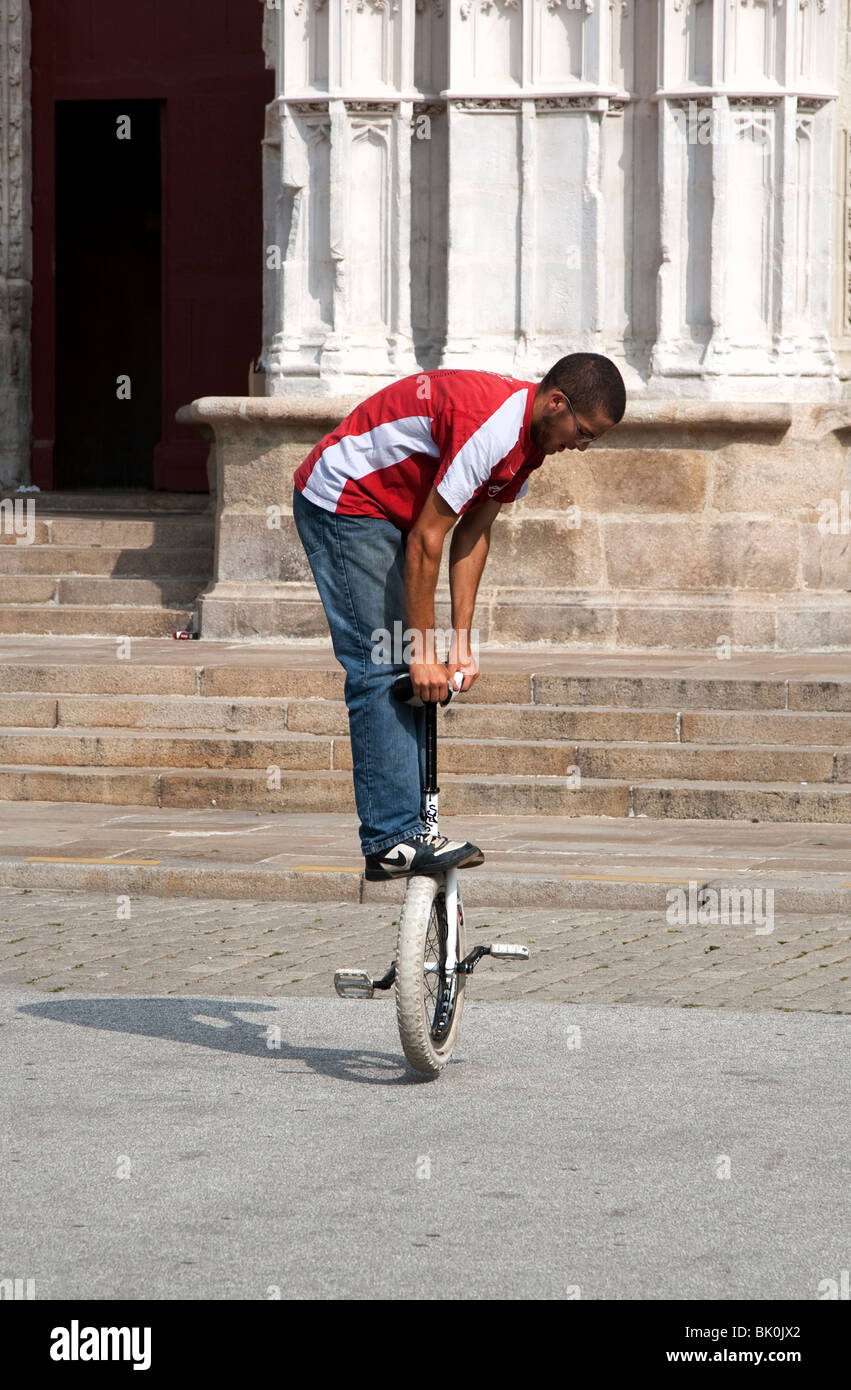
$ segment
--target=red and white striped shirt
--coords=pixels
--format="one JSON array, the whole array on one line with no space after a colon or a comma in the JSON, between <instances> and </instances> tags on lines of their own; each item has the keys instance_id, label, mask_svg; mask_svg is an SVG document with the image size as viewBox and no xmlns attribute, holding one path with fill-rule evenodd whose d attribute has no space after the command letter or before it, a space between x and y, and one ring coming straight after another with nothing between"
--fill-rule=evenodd
<instances>
[{"instance_id":1,"label":"red and white striped shirt","mask_svg":"<svg viewBox=\"0 0 851 1390\"><path fill-rule=\"evenodd\" d=\"M433 487L458 515L493 497L508 503L525 494L530 472L542 464L545 455L530 439L531 412L537 384L486 371L444 369L412 375L379 391L359 405L316 445L294 474L294 484L308 500L325 509L342 514L384 517L405 532L411 529Z\"/></svg>"}]
</instances>

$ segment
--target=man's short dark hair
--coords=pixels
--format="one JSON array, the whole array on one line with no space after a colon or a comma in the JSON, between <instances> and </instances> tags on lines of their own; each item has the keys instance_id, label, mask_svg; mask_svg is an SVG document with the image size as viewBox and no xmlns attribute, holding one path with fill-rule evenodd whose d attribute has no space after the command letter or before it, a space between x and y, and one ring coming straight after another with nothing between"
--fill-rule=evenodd
<instances>
[{"instance_id":1,"label":"man's short dark hair","mask_svg":"<svg viewBox=\"0 0 851 1390\"><path fill-rule=\"evenodd\" d=\"M538 392L542 394L553 389L563 392L570 400L573 407L586 415L601 410L615 424L619 423L625 411L626 391L622 376L615 363L603 355L591 353L575 353L562 358L551 367L539 385Z\"/></svg>"}]
</instances>

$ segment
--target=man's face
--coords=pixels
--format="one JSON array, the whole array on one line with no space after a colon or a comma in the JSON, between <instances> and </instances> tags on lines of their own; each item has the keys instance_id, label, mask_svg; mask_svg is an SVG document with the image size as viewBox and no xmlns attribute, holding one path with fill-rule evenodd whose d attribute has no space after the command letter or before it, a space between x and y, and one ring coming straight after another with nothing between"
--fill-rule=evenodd
<instances>
[{"instance_id":1,"label":"man's face","mask_svg":"<svg viewBox=\"0 0 851 1390\"><path fill-rule=\"evenodd\" d=\"M578 415L574 413L564 393L555 388L540 397L536 397L533 406L530 432L532 440L545 454L550 455L566 449L578 449L583 452L591 441L598 438L613 426L613 422L600 409L588 415L580 409Z\"/></svg>"}]
</instances>

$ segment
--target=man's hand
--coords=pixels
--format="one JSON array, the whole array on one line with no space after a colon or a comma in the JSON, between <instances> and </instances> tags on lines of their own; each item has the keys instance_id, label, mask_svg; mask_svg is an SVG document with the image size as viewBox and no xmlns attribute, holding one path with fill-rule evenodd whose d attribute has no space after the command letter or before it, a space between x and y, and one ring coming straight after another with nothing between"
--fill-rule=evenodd
<instances>
[{"instance_id":1,"label":"man's hand","mask_svg":"<svg viewBox=\"0 0 851 1390\"><path fill-rule=\"evenodd\" d=\"M453 636L446 668L436 660L434 649L434 594L445 537L458 518L433 487L407 541L405 568L406 606L410 629L425 635L416 654L422 658L410 662L412 684L417 695L423 700L444 699L448 692L448 679L460 670L463 676L463 690L468 690L479 674L479 668L470 646L471 629L477 588L488 551L491 525L500 508L500 503L490 499L462 517L455 530L449 560ZM429 650L429 634L433 635Z\"/></svg>"},{"instance_id":2,"label":"man's hand","mask_svg":"<svg viewBox=\"0 0 851 1390\"><path fill-rule=\"evenodd\" d=\"M435 647L434 596L445 536L458 518L433 487L408 538L405 555L405 601L409 632L417 635L409 667L414 692L424 701L444 699L448 693L448 674L445 666L437 658Z\"/></svg>"},{"instance_id":3,"label":"man's hand","mask_svg":"<svg viewBox=\"0 0 851 1390\"><path fill-rule=\"evenodd\" d=\"M465 634L459 645L457 632L453 632L453 636L447 664L449 679L451 680L459 670L463 675L462 692L469 690L479 674L479 665L470 648L470 644Z\"/></svg>"},{"instance_id":4,"label":"man's hand","mask_svg":"<svg viewBox=\"0 0 851 1390\"><path fill-rule=\"evenodd\" d=\"M424 702L442 701L448 694L448 685L449 675L446 666L439 662L426 663L420 662L410 664L410 675L414 692Z\"/></svg>"}]
</instances>

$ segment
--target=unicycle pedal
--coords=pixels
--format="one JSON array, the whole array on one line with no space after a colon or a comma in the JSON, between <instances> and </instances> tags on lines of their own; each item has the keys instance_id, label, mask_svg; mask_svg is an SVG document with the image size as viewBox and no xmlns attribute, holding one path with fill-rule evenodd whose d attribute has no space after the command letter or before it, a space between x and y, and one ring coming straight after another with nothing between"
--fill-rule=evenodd
<instances>
[{"instance_id":1,"label":"unicycle pedal","mask_svg":"<svg viewBox=\"0 0 851 1390\"><path fill-rule=\"evenodd\" d=\"M345 998L371 999L374 993L374 984L372 979L366 971L355 969L340 969L335 972L334 979L335 989L338 995Z\"/></svg>"},{"instance_id":2,"label":"unicycle pedal","mask_svg":"<svg viewBox=\"0 0 851 1390\"><path fill-rule=\"evenodd\" d=\"M528 947L522 945L505 943L495 943L488 945L482 944L475 947L457 966L459 973L468 975L472 973L479 961L486 956L499 960L528 960L530 955Z\"/></svg>"},{"instance_id":3,"label":"unicycle pedal","mask_svg":"<svg viewBox=\"0 0 851 1390\"><path fill-rule=\"evenodd\" d=\"M388 970L381 978L372 979L366 971L355 969L340 969L335 972L334 981L336 992L343 998L372 998L376 990L387 991L393 986L396 976L396 966L393 960Z\"/></svg>"}]
</instances>

